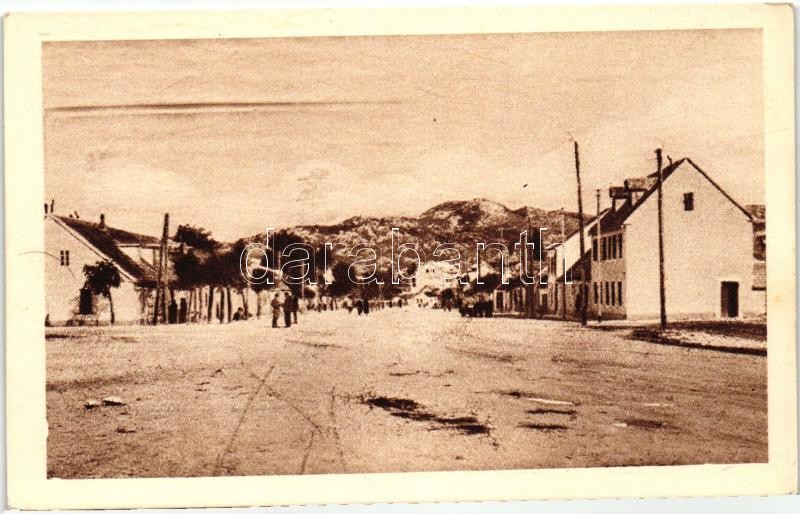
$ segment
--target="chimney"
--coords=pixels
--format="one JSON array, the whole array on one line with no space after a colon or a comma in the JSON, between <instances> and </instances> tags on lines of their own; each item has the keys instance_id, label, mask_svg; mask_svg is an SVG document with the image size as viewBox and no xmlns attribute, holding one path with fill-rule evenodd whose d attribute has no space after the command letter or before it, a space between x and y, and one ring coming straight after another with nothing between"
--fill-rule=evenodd
<instances>
[{"instance_id":1,"label":"chimney","mask_svg":"<svg viewBox=\"0 0 800 514\"><path fill-rule=\"evenodd\" d=\"M625 187L613 186L609 188L609 196L612 200L612 211L615 211L617 208L617 202L620 201L626 202L629 198L629 193Z\"/></svg>"},{"instance_id":2,"label":"chimney","mask_svg":"<svg viewBox=\"0 0 800 514\"><path fill-rule=\"evenodd\" d=\"M49 206L48 203L45 202L44 205L44 212L46 216L48 213Z\"/></svg>"},{"instance_id":3,"label":"chimney","mask_svg":"<svg viewBox=\"0 0 800 514\"><path fill-rule=\"evenodd\" d=\"M50 213L53 214L54 212L54 199L51 199L50 206Z\"/></svg>"},{"instance_id":4,"label":"chimney","mask_svg":"<svg viewBox=\"0 0 800 514\"><path fill-rule=\"evenodd\" d=\"M101 229L105 229L106 228L105 219L105 215L101 213L100 216L100 221L99 226Z\"/></svg>"}]
</instances>

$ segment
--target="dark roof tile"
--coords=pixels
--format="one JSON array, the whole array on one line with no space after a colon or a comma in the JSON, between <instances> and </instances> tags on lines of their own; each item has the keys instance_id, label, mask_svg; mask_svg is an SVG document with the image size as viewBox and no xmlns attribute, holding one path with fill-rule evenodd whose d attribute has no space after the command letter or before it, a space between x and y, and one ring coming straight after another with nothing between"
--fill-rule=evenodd
<instances>
[{"instance_id":1,"label":"dark roof tile","mask_svg":"<svg viewBox=\"0 0 800 514\"><path fill-rule=\"evenodd\" d=\"M102 227L98 224L83 220L61 216L54 216L61 222L76 232L126 273L132 277L137 284L143 286L154 285L157 280L157 272L156 268L144 260L132 258L121 249L120 245L127 246L131 245L152 247L160 245L160 240L156 237L134 233L111 227ZM162 278L166 284L175 281L174 273L168 269Z\"/></svg>"}]
</instances>

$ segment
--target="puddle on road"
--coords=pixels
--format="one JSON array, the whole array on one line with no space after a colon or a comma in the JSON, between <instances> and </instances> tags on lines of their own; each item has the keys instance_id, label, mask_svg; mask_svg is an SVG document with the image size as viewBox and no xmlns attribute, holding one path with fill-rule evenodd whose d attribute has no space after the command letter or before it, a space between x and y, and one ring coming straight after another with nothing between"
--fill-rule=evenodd
<instances>
[{"instance_id":1,"label":"puddle on road","mask_svg":"<svg viewBox=\"0 0 800 514\"><path fill-rule=\"evenodd\" d=\"M314 348L324 349L331 348L336 349L340 349L344 347L333 343L326 343L309 341L294 339L287 339L286 341L290 343L298 344Z\"/></svg>"},{"instance_id":2,"label":"puddle on road","mask_svg":"<svg viewBox=\"0 0 800 514\"><path fill-rule=\"evenodd\" d=\"M432 424L431 430L440 430L445 429L456 430L464 434L471 435L490 434L490 427L481 422L474 416L443 416L429 412L419 403L411 399L380 396L372 397L362 397L360 402L371 407L377 407L387 411L393 416L405 419Z\"/></svg>"},{"instance_id":3,"label":"puddle on road","mask_svg":"<svg viewBox=\"0 0 800 514\"><path fill-rule=\"evenodd\" d=\"M557 400L540 397L537 393L517 390L504 390L500 391L492 391L493 393L508 396L519 399L522 398L528 399L540 403L550 405L557 405L572 406L576 405L575 403L563 400Z\"/></svg>"},{"instance_id":4,"label":"puddle on road","mask_svg":"<svg viewBox=\"0 0 800 514\"><path fill-rule=\"evenodd\" d=\"M464 349L447 346L445 347L448 351L475 358L493 360L508 364L510 364L525 360L524 358L515 355L499 353L499 354L476 350Z\"/></svg>"},{"instance_id":5,"label":"puddle on road","mask_svg":"<svg viewBox=\"0 0 800 514\"><path fill-rule=\"evenodd\" d=\"M577 410L571 409L563 410L557 409L539 408L531 409L527 410L527 414L555 414L572 416L576 415Z\"/></svg>"},{"instance_id":6,"label":"puddle on road","mask_svg":"<svg viewBox=\"0 0 800 514\"><path fill-rule=\"evenodd\" d=\"M522 423L517 426L523 428L531 430L544 431L562 431L567 430L567 426L559 424L551 424L529 423Z\"/></svg>"},{"instance_id":7,"label":"puddle on road","mask_svg":"<svg viewBox=\"0 0 800 514\"><path fill-rule=\"evenodd\" d=\"M656 420L634 418L630 418L613 424L613 425L621 428L630 427L646 429L664 429L671 428L669 424Z\"/></svg>"}]
</instances>

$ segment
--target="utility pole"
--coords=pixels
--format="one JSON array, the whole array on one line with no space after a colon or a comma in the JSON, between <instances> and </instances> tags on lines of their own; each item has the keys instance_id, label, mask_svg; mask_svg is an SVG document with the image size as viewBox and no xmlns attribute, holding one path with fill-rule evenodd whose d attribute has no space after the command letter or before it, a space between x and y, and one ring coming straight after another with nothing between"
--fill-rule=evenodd
<instances>
[{"instance_id":1,"label":"utility pole","mask_svg":"<svg viewBox=\"0 0 800 514\"><path fill-rule=\"evenodd\" d=\"M169 215L167 212L164 216L164 220L162 236L160 247L158 268L157 272L156 291L153 316L153 325L157 325L158 321L159 309L163 294L161 290L162 286L161 285L163 274L163 269L166 265L166 255L168 235Z\"/></svg>"},{"instance_id":2,"label":"utility pole","mask_svg":"<svg viewBox=\"0 0 800 514\"><path fill-rule=\"evenodd\" d=\"M535 284L539 279L535 279L533 284L527 284L526 287L525 318L533 318L535 310L534 299L536 295ZM533 269L533 264L528 243L528 238L531 238L531 226L530 213L528 209L527 214L527 235L525 243L525 270L529 271Z\"/></svg>"},{"instance_id":3,"label":"utility pole","mask_svg":"<svg viewBox=\"0 0 800 514\"><path fill-rule=\"evenodd\" d=\"M581 289L580 293L581 301L581 325L587 325L587 318L588 288L585 283L589 275L589 261L584 259L585 253L584 228L584 219L580 173L579 146L576 140L574 143L574 151L577 185L579 224L580 258L582 265L582 283L578 285Z\"/></svg>"},{"instance_id":4,"label":"utility pole","mask_svg":"<svg viewBox=\"0 0 800 514\"><path fill-rule=\"evenodd\" d=\"M600 207L601 189L596 189L596 217L598 258L597 275L597 281L599 292L597 305L598 313L598 323L602 322L602 307L604 300L604 291L602 277L602 262L606 256L602 250L604 247L602 244L602 234L600 214Z\"/></svg>"},{"instance_id":5,"label":"utility pole","mask_svg":"<svg viewBox=\"0 0 800 514\"><path fill-rule=\"evenodd\" d=\"M563 206L561 209L561 243L562 265L563 269L562 272L564 279L563 283L561 285L562 293L561 297L562 309L562 319L566 321L566 305L567 307L566 298L566 271L567 273L566 264L565 233L565 212ZM559 263L555 262L555 267L557 271ZM556 283L556 290L558 290L559 283ZM556 274L556 281L557 279L557 272Z\"/></svg>"},{"instance_id":6,"label":"utility pole","mask_svg":"<svg viewBox=\"0 0 800 514\"><path fill-rule=\"evenodd\" d=\"M656 154L658 174L657 191L658 223L658 239L659 261L659 289L660 311L660 329L665 331L667 324L665 293L665 274L664 255L663 232L663 196L662 185L663 181L662 158L662 150L658 147Z\"/></svg>"}]
</instances>

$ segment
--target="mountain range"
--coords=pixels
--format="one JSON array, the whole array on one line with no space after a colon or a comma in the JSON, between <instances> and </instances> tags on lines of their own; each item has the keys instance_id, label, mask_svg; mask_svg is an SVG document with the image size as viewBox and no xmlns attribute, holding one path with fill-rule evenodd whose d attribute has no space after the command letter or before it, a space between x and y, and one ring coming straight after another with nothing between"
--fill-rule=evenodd
<instances>
[{"instance_id":1,"label":"mountain range","mask_svg":"<svg viewBox=\"0 0 800 514\"><path fill-rule=\"evenodd\" d=\"M404 243L415 243L430 259L435 248L444 243L457 243L474 252L477 242L488 243L503 242L512 252L514 243L520 241L520 233L529 228L534 231L544 227L543 240L545 245L561 241L562 211L549 211L527 206L512 210L500 203L482 198L470 200L444 202L429 209L417 216L399 216L377 217L355 216L338 223L329 225L304 225L283 228L286 232L294 234L309 244L319 247L326 243L343 244L349 249L358 244L365 244L382 250L384 256L390 255L391 245L391 228L399 229L394 246ZM573 212L564 212L564 229L567 236L579 228L579 215ZM264 241L267 235L262 233L252 236L249 241Z\"/></svg>"}]
</instances>

